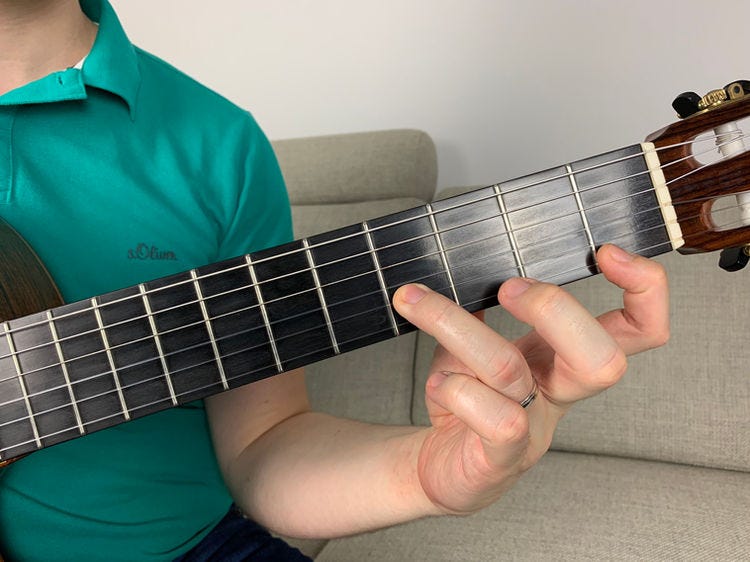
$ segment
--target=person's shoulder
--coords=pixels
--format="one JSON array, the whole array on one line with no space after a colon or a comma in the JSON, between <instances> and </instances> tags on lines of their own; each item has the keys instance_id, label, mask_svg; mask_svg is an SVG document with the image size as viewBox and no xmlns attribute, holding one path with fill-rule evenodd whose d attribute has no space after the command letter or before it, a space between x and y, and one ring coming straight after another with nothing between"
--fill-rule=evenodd
<instances>
[{"instance_id":1,"label":"person's shoulder","mask_svg":"<svg viewBox=\"0 0 750 562\"><path fill-rule=\"evenodd\" d=\"M241 107L159 57L136 46L135 49L141 76L139 100L149 104L157 104L163 116L165 112L185 113L209 116L212 122L226 120L236 123L240 122L253 128L258 127L249 111Z\"/></svg>"}]
</instances>

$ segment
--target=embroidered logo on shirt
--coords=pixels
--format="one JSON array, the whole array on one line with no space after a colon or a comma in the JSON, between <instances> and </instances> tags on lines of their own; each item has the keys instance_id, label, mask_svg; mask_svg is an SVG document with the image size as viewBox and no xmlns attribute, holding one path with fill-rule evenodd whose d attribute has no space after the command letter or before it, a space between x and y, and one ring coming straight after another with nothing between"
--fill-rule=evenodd
<instances>
[{"instance_id":1,"label":"embroidered logo on shirt","mask_svg":"<svg viewBox=\"0 0 750 562\"><path fill-rule=\"evenodd\" d=\"M128 250L128 259L133 260L148 260L173 261L178 260L174 252L160 249L156 246L144 243L140 243L134 248Z\"/></svg>"}]
</instances>

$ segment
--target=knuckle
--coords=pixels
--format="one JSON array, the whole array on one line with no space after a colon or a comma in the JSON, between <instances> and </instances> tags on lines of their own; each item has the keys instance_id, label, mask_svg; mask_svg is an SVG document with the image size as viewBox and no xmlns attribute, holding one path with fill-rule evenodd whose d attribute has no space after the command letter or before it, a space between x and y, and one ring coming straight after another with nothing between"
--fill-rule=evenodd
<instances>
[{"instance_id":1,"label":"knuckle","mask_svg":"<svg viewBox=\"0 0 750 562\"><path fill-rule=\"evenodd\" d=\"M666 269L663 265L659 263L649 259L649 264L653 265L652 272L653 281L662 284L666 284L668 280Z\"/></svg>"},{"instance_id":2,"label":"knuckle","mask_svg":"<svg viewBox=\"0 0 750 562\"><path fill-rule=\"evenodd\" d=\"M541 320L549 320L558 317L564 308L567 295L561 288L553 285L545 285L540 296L536 309L537 315Z\"/></svg>"},{"instance_id":3,"label":"knuckle","mask_svg":"<svg viewBox=\"0 0 750 562\"><path fill-rule=\"evenodd\" d=\"M443 327L451 325L453 316L454 308L455 305L450 301L445 300L441 300L439 305L435 307L430 319L430 322L434 325Z\"/></svg>"},{"instance_id":4,"label":"knuckle","mask_svg":"<svg viewBox=\"0 0 750 562\"><path fill-rule=\"evenodd\" d=\"M505 346L494 350L488 361L489 372L491 379L496 382L493 386L499 388L503 388L512 384L517 379L516 358L515 354L511 352Z\"/></svg>"},{"instance_id":5,"label":"knuckle","mask_svg":"<svg viewBox=\"0 0 750 562\"><path fill-rule=\"evenodd\" d=\"M529 421L524 409L514 408L512 414L508 415L501 415L497 423L494 428L492 437L495 442L511 444L521 444L529 440Z\"/></svg>"},{"instance_id":6,"label":"knuckle","mask_svg":"<svg viewBox=\"0 0 750 562\"><path fill-rule=\"evenodd\" d=\"M668 276L665 267L661 264L650 259L644 258L643 261L644 266L641 270L642 280L642 288L664 287L668 287Z\"/></svg>"},{"instance_id":7,"label":"knuckle","mask_svg":"<svg viewBox=\"0 0 750 562\"><path fill-rule=\"evenodd\" d=\"M612 356L595 374L594 381L599 390L604 390L613 386L622 378L627 369L627 357L620 348L616 348Z\"/></svg>"},{"instance_id":8,"label":"knuckle","mask_svg":"<svg viewBox=\"0 0 750 562\"><path fill-rule=\"evenodd\" d=\"M666 345L670 339L671 335L670 328L669 326L665 326L652 335L649 344L650 342L651 347L660 347Z\"/></svg>"}]
</instances>

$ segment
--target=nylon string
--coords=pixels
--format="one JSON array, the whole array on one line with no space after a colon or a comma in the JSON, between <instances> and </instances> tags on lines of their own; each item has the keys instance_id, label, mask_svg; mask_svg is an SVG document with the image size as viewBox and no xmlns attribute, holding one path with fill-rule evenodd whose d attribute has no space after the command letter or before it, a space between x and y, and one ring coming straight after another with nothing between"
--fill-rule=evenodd
<instances>
[{"instance_id":1,"label":"nylon string","mask_svg":"<svg viewBox=\"0 0 750 562\"><path fill-rule=\"evenodd\" d=\"M497 219L497 215L485 219L481 219L447 229L440 230L437 232L432 232L422 235L377 249L382 250L411 242L423 238L428 238L461 228L484 221ZM51 342L27 348L21 351L26 352L53 345L58 342L63 342L69 339L74 339L86 335L99 333L100 329L95 329L82 332ZM518 232L521 230L547 224L554 220L576 215L580 212L576 210L565 215L561 215L554 217L513 230L513 232ZM267 301L263 304L268 304L301 295L308 292L317 291L317 287L312 289L308 289ZM155 314L159 314L180 308L186 306L197 304L206 298L183 303L157 311ZM395 263L380 270L397 267L406 263L429 257L433 255L437 255L440 252L434 252L404 261ZM638 195L653 190L649 187L647 190L630 194L626 197L617 199L598 205L588 208L587 210L616 203L624 199ZM345 282L357 277L368 275L375 272L375 270L369 270L351 277L346 278L324 285L323 288L339 283ZM357 254L329 262L319 267L328 266L339 262L346 261L355 257L369 255L370 251ZM26 325L14 330L7 331L8 334L32 328L36 326L46 326L49 322L38 322L40 323ZM233 292L243 290L252 286L252 285L236 287L235 289L207 297L209 299L217 298ZM494 237L502 237L507 235L506 231L502 233L485 238L481 240L449 248L448 250L454 250L466 245L485 241ZM113 327L140 319L146 318L150 315L140 315L142 316L132 317L126 320L108 325L107 327ZM309 268L293 272L292 274L287 274L276 278L265 280L260 283L267 283L291 275L295 275L312 270ZM183 281L155 289L149 292L154 292L168 289L179 285L193 282L193 279L187 281ZM548 239L548 243L553 243L578 232L582 232L582 230L577 231L571 231L551 240ZM54 320L62 319L69 316L89 312L93 309L85 309L57 317ZM177 328L163 332L164 334L175 330L182 329L201 324L203 322L196 322L191 324L183 325ZM28 372L23 374L31 374L36 371L61 365L59 363L53 363ZM138 340L133 340L107 349L112 349L145 340L150 339L149 337ZM66 361L72 361L102 352L102 350L90 354L73 357ZM603 185L614 183L611 181L591 187L587 189L592 189L600 187ZM258 308L261 304L257 304L242 310L250 310L254 308ZM220 274L236 268L230 268L210 275ZM129 297L119 300L125 300L129 298L140 300L141 294L136 297ZM15 354L9 354L4 356L0 356L0 359L9 358ZM100 308L104 307L119 301L113 301L100 306ZM368 296L376 292L360 295L357 298ZM645 212L656 209L654 208L645 210L640 212ZM219 315L211 319L218 319L223 315ZM626 178L634 177L639 174L634 174ZM569 197L568 193L561 197ZM680 180L682 176L672 181ZM282 321L288 321L290 318L286 318ZM0 382L10 379L0 379ZM126 368L130 365L126 365L121 368ZM528 208L536 206L531 204ZM451 209L459 207L458 205L451 208ZM336 242L334 241L325 242L327 243ZM519 210L514 208L514 212ZM439 212L444 212L444 210L440 210ZM358 236L362 233L356 233ZM464 267L468 264L465 264L461 267ZM240 268L244 266L236 266ZM234 311L231 314L238 312ZM19 354L16 351L15 355ZM632 214L628 216L634 216Z\"/></svg>"},{"instance_id":2,"label":"nylon string","mask_svg":"<svg viewBox=\"0 0 750 562\"><path fill-rule=\"evenodd\" d=\"M165 375L163 372L160 376L154 377L150 379L143 380L124 387L122 388L125 389L130 386L134 386L146 383L152 380L158 380L162 379ZM522 228L530 228L541 224L545 224L551 221L568 215L564 215L559 217L553 217L552 219L548 219L543 222L537 223L533 223L530 225L526 225ZM111 374L115 375L111 370L106 373L102 373L101 375L97 375L76 381L72 384L76 384L80 382L84 382L98 376L108 376ZM160 400L151 404L147 404L141 405L129 411L133 411L138 409L147 407L151 405L156 404L163 401L167 401L170 399L166 398L164 400ZM82 402L89 399L93 399L109 393L118 392L114 388L112 391L106 392L99 395L92 396L77 402ZM470 243L469 244L486 241L488 239L498 236L505 236L508 234L504 231L503 233ZM435 211L435 213L445 212L452 209L465 205L465 204L461 204L447 209L442 209L438 211ZM640 156L642 153L631 155L632 156L620 158L614 161L619 161ZM6 422L5 424L1 424L0 427L9 423L14 423L23 419L27 419L31 417L31 415L20 418L11 422ZM526 189L532 186L530 185L508 191L502 194L510 193L522 189ZM51 392L56 389L49 389L40 393L29 395L30 398L37 396L46 392ZM66 404L53 408L49 410L50 411L71 406L73 404ZM452 230L458 228L463 228L473 223L468 223L466 224L457 226L447 230ZM187 303L183 303L174 308L188 305L197 303L199 301L194 301ZM551 281L555 277L559 277L569 272L564 272L561 274L557 274L546 280ZM16 401L23 400L21 399L1 403L0 406L4 406ZM436 233L430 233L423 236L428 237L438 235L443 232L438 232ZM172 354L180 353L186 351L191 348L185 348L174 352ZM597 206L603 206L607 205L612 204L620 200L615 200ZM479 221L472 221L475 222L481 222L481 220L487 220L496 219L498 215L494 215L494 216L487 219L482 219ZM539 184L547 183L555 178L549 178L549 179L539 182ZM646 191L650 191L651 189L641 192L637 193L628 195L627 197L631 197L640 193L644 193ZM319 329L319 327L314 327L299 333L307 332L307 331ZM122 346L131 344L138 340L122 343ZM429 256L421 256L408 261L412 261L418 259L422 259ZM359 295L351 299L346 300L352 300L360 298L367 295ZM476 301L471 303L464 303L466 307L481 301ZM601 185L597 185L586 189L589 190L601 187ZM400 265L405 262L393 264L387 267L394 267ZM364 274L358 274L358 276L363 275L374 273L374 269L373 271L362 273ZM67 361L71 361L83 358L83 356L78 356L80 357L73 358ZM339 241L336 240L329 241L319 245L332 243ZM215 382L203 388L208 388L217 384L219 384ZM154 290L160 290L169 288L169 286L165 286ZM175 328L175 330L180 329L184 329L190 326L182 326L178 328ZM351 317L345 317L336 322L340 322L350 318ZM208 345L204 343L192 347L199 347ZM612 164L611 163L605 163L596 166L599 167L610 164ZM538 206L548 201L543 201L545 202L535 204L530 206ZM475 200L468 203L469 204L477 203L480 200ZM635 250L636 252L640 251L644 251L647 249L642 248ZM240 334L233 334L223 337L233 337ZM47 412L47 411L44 412L38 412L33 415L40 415ZM40 437L40 439L49 437L52 435L45 435ZM663 224L652 228L664 228ZM193 389L189 392L196 392L202 389ZM93 420L85 423L94 423L100 420ZM389 227L394 225L390 224L379 228L384 228ZM584 169L573 172L577 174L585 170ZM569 236L569 235L579 231L574 231L576 232L566 233L565 236ZM349 340L351 341L341 342L342 344L349 343L355 340ZM42 368L50 368L56 365L49 365ZM496 274L489 274L487 277L491 276L496 278ZM184 369L191 369L199 365L195 365ZM661 167L665 167L669 165L675 163L673 162L664 165ZM567 214L570 215L574 215L578 213L576 210L575 212ZM235 314L241 311L238 310L228 314ZM71 313L73 314L87 312L85 311L78 311L75 313ZM286 336L289 337L298 337L299 334L295 334L292 336ZM246 348L237 353L249 351ZM338 282L342 282L348 280L349 278L337 281ZM664 243L658 245L668 245L670 242L666 242ZM476 277L469 282L473 282L472 283L477 281ZM183 283L193 282L191 281L176 283L175 285ZM361 312L354 316L368 313L366 312ZM22 327L24 329L32 327L31 325ZM465 264L459 267L466 267L471 264ZM221 295L215 295L208 298L215 298ZM558 177L564 177L571 174L565 174ZM282 321L289 321L291 318L286 318ZM271 258L266 259L274 259L280 256L274 256ZM366 255L372 252L366 252L361 255ZM369 294L375 294L380 291L375 291ZM196 322L195 325L201 324L204 322ZM362 337L368 337L373 334L368 334ZM158 360L159 358L147 360L148 361ZM114 414L114 416L123 415L120 413ZM17 444L12 447L17 447L23 444ZM161 312L165 312L167 309L157 312L157 314ZM144 362L140 362L133 365L136 366ZM123 369L128 367L131 365L120 367ZM351 236L357 235L361 235L361 233L356 233ZM568 197L570 194L566 194L562 197ZM431 274L431 276L443 273L439 272L436 274ZM344 304L345 300L341 302L336 304ZM64 385L58 388L58 389L67 387ZM493 197L487 197L487 199L495 198L493 194ZM455 247L449 249L451 250L455 249L460 246ZM226 270L216 273L225 273ZM102 353L104 350L93 353ZM2 380L9 380L14 377L12 377ZM520 209L515 209L512 211L516 212ZM629 233L622 236L628 236L631 234ZM407 243L408 241L404 242L400 242L400 244ZM676 178L673 182L682 178ZM267 280L263 282L269 282L273 280ZM24 375L32 373L30 372L28 373L23 373ZM448 288L447 285L446 287L442 287L442 289ZM424 218L424 214L423 216L416 218ZM328 263L324 265L331 265L331 263ZM421 279L416 279L413 281L418 281ZM98 332L98 330L93 330L93 332ZM317 353L317 351L314 351L310 353ZM658 208L657 206L650 211ZM383 248L378 248L378 250L385 249ZM68 431L66 430L61 430L61 432ZM647 171L640 173L649 173ZM309 247L315 247L313 244ZM301 272L296 272L293 274L301 273ZM135 319L130 319L127 321L131 321ZM10 357L10 355L6 355L5 357ZM174 371L175 374L180 371ZM248 375L242 375L243 378ZM76 426L69 429L75 429ZM394 287L389 287L387 288L391 289ZM40 323L40 325L44 325L44 323ZM587 254L589 249L586 249ZM82 334L77 334L78 337ZM112 416L107 416L107 418L112 417ZM701 168L705 166L706 165L702 165ZM640 174L633 174L638 176ZM433 255L438 253L436 251ZM414 219L407 219L410 220L416 220ZM289 297L285 296L284 299ZM620 181L619 179L614 181ZM588 269L588 266L584 267ZM266 327L260 327L263 329ZM75 335L70 337L76 337ZM269 344L263 344L264 346ZM28 351L27 349L22 351ZM609 183L614 183L612 182L606 182ZM639 211L642 212L647 212L645 211ZM583 269L581 268L575 268L578 269ZM352 257L350 255L349 259ZM595 167L591 167L592 169ZM625 220L627 220L627 216ZM376 229L372 229L373 231ZM5 450L10 448L6 448Z\"/></svg>"},{"instance_id":3,"label":"nylon string","mask_svg":"<svg viewBox=\"0 0 750 562\"><path fill-rule=\"evenodd\" d=\"M196 304L201 301L195 300L196 301L191 301L172 307L161 310L156 313L157 314L185 306ZM437 255L437 252L431 254L423 255L411 259L404 262L395 263L387 267L396 267L403 264L409 261L414 261L428 257L431 255ZM274 299L274 301L278 301L298 295L307 292L311 292L317 289L310 289L298 292L292 295L286 295L278 299ZM89 333L91 334L100 332L98 330L92 330L87 332L76 334L67 338L63 338L57 341L63 341L66 339L72 339ZM527 225L522 228L530 228L544 224L561 217L552 217L554 218L538 223L532 223L531 225ZM23 374L31 374L36 371L43 369L54 367L61 365L58 363L53 363L40 368L34 371L28 371ZM140 318L144 318L147 316L138 316L140 317L130 318L122 322L109 325L108 327L113 327L119 324L122 324L136 320ZM150 339L151 338L141 338L141 340L132 340L128 342L125 342L119 346L114 346L116 347L107 349L112 349L145 340ZM202 322L195 322L195 323L184 325L164 333L175 330L182 329L202 324ZM68 359L67 361L73 361L79 359L105 351L106 350L101 350L91 354L78 356L73 358ZM346 278L324 286L324 287L332 285L336 283L344 282L352 279L352 277ZM358 274L353 277L368 275L376 271L372 270ZM502 233L497 235L492 236L479 241L481 242L494 237L501 237L506 235L506 233ZM51 341L51 343L43 344L35 347L38 348L53 345L56 343ZM604 204L600 205L601 206L612 204L623 199L624 198L620 198L620 199L608 202ZM429 233L413 239L426 237L430 237L434 235L433 233ZM240 287L227 292L223 294L225 294L234 291L242 290L248 287ZM359 295L355 298L361 298L378 292L376 291L374 292L362 295ZM564 234L564 236L570 236L570 235L581 231L573 231ZM563 216L569 216L576 215L579 211L575 211ZM249 310L253 308L256 308L261 305L255 305L252 307L248 307L242 310ZM27 329L33 327L33 325L22 326L21 330L22 329ZM626 197L634 196L649 190L651 189L641 192L637 192ZM449 230L466 227L466 225L460 225ZM36 348L32 347L23 350L24 353ZM487 219L482 219L479 221L473 221L476 222L481 222L481 220L491 220L496 217L491 217ZM461 245L453 247L448 250L454 250L461 247ZM75 314L87 312L86 310L82 310L71 314ZM214 298L224 295L222 294L218 294L208 298ZM157 289L159 290L166 289L172 286L167 286ZM173 287L179 284L185 283L185 282L174 283ZM336 262L330 262L324 265L330 265ZM465 267L471 264L464 264L460 267ZM399 244L407 243L408 241L399 242ZM365 252L359 255L367 255L368 252ZM40 323L36 325L46 325L46 323ZM122 367L123 369L128 367L131 365L127 365ZM291 318L286 318L282 321L287 321ZM446 232L447 230L442 230L444 231L438 233L438 234ZM559 240L563 238L563 236L556 238ZM4 356L6 358L11 356L13 354ZM185 350L180 350L174 353L178 353ZM295 274L303 272L301 271L293 273ZM264 304L268 304L273 301L269 301ZM233 311L231 315L239 311ZM343 259L349 259L353 256L348 257ZM269 282L273 280L267 280L264 282ZM0 381L5 380L10 380L6 378L1 380ZM347 301L342 301L340 304ZM216 319L221 316L213 318ZM599 187L598 185L593 187ZM231 335L226 337L232 337ZM338 261L343 261L341 260L335 260ZM385 249L385 247L380 249ZM55 319L62 318L59 317ZM393 246L398 244L394 244Z\"/></svg>"},{"instance_id":4,"label":"nylon string","mask_svg":"<svg viewBox=\"0 0 750 562\"><path fill-rule=\"evenodd\" d=\"M531 204L496 214L486 219L482 219L435 232L433 231L375 249L379 251L392 248L418 240L428 238L471 225L484 220L492 220L562 199L568 198L573 194L567 193ZM535 187L580 173L608 166L616 163L643 156L646 152L640 152L629 156L618 158L607 162L556 176L503 192L502 196ZM404 219L370 229L371 233L395 226L427 218L431 215L437 215L496 198L494 193L485 197L431 212L426 212L420 216ZM312 250L363 235L363 232L355 232L332 240L310 245L306 248L302 248L253 261L253 266L281 258L303 253L308 249ZM144 294L148 295L177 287L181 285L188 285L194 282L193 278L148 290L143 293L118 299L99 305L100 308L128 301L140 301ZM649 170L621 177L579 190L579 193L585 193L611 185L621 181L648 174ZM551 217L544 220L507 231L512 234L556 220L579 214L581 210L576 210L570 213ZM257 285L275 282L293 276L313 270L309 267L260 281ZM198 276L198 281L211 277L246 268L247 264L243 264L218 271ZM12 335L33 328L48 325L46 320L11 329L5 333ZM317 267L324 267L371 254L370 250L328 262ZM61 320L92 311L93 307L56 316L53 320ZM659 166L663 169L692 157L688 156ZM691 143L683 142L656 149L656 151L668 149ZM596 205L582 210L589 211L600 206L620 202L620 198L601 205ZM193 301L161 310L156 313L165 312L180 306L197 303L199 301ZM100 331L96 329L76 334L71 338ZM131 318L125 321L108 325L111 327L146 316ZM699 155L709 153L715 149L711 148L697 154ZM671 181L678 181L690 174L685 174ZM0 360L10 357L10 355L0 355ZM223 296L223 292L208 298ZM37 348L32 347L23 350L29 351ZM735 138L725 144L739 140ZM636 195L644 192L639 192L625 197ZM653 187L644 191L654 191ZM717 143L716 147L724 145ZM707 165L702 165L696 171ZM709 138L702 141L714 140Z\"/></svg>"}]
</instances>

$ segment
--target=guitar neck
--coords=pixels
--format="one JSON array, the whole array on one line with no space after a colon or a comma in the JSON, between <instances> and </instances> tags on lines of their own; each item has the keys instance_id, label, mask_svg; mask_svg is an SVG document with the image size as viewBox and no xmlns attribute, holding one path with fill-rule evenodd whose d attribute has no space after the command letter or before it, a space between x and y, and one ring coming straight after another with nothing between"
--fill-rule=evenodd
<instances>
[{"instance_id":1,"label":"guitar neck","mask_svg":"<svg viewBox=\"0 0 750 562\"><path fill-rule=\"evenodd\" d=\"M0 324L0 462L133 419L201 398L414 330L390 305L394 291L404 283L422 282L472 311L494 306L499 283L518 275L563 284L596 274L595 250L607 241L648 257L672 250L678 244L663 211L670 209L657 188L663 182L658 166L644 156L645 145L634 146L245 256L199 268Z\"/></svg>"}]
</instances>

